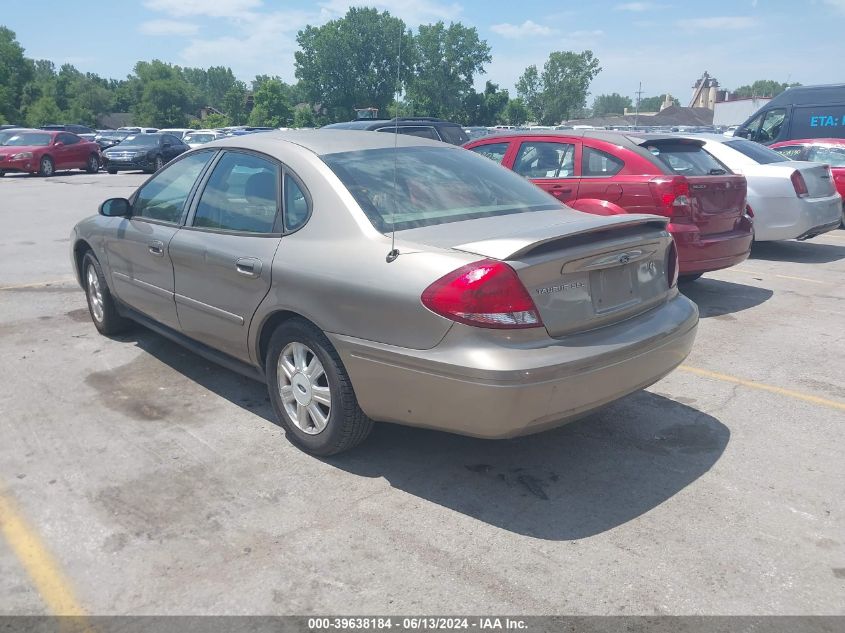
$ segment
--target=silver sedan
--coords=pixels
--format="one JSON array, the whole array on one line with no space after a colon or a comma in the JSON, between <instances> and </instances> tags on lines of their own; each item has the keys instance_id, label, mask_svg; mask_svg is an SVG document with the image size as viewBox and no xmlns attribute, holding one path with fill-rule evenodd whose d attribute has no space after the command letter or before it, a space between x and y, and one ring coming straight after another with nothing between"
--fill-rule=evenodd
<instances>
[{"instance_id":1,"label":"silver sedan","mask_svg":"<svg viewBox=\"0 0 845 633\"><path fill-rule=\"evenodd\" d=\"M267 133L218 140L187 153L151 177L130 197L105 200L96 216L81 221L72 232L72 261L98 331L109 336L138 322L219 363L267 383L272 404L291 441L308 452L324 456L349 449L366 437L374 421L393 422L488 438L501 438L540 431L576 418L658 380L683 361L693 344L698 322L697 308L677 291L677 253L662 217L635 215L603 217L575 212L517 175L470 151L420 138L377 133L317 130Z\"/></svg>"}]
</instances>

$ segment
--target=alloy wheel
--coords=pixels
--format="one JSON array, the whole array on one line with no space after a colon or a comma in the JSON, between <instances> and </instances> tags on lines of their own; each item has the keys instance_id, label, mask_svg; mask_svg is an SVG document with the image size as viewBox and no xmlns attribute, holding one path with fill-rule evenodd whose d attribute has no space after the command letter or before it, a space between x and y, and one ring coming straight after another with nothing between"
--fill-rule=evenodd
<instances>
[{"instance_id":1,"label":"alloy wheel","mask_svg":"<svg viewBox=\"0 0 845 633\"><path fill-rule=\"evenodd\" d=\"M93 265L89 265L86 272L87 290L92 316L98 323L102 323L104 318L104 300L98 274Z\"/></svg>"},{"instance_id":2,"label":"alloy wheel","mask_svg":"<svg viewBox=\"0 0 845 633\"><path fill-rule=\"evenodd\" d=\"M316 354L306 345L295 341L287 344L279 356L277 372L279 393L286 413L295 426L306 434L313 435L321 433L327 426L332 407L331 392L326 371Z\"/></svg>"}]
</instances>

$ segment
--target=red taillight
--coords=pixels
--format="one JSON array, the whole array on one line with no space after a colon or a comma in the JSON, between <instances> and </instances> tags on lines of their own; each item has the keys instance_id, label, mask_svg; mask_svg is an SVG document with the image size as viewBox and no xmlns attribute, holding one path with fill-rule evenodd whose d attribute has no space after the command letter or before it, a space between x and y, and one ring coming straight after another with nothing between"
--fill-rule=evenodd
<instances>
[{"instance_id":1,"label":"red taillight","mask_svg":"<svg viewBox=\"0 0 845 633\"><path fill-rule=\"evenodd\" d=\"M462 267L445 275L433 283L422 293L421 300L424 305L434 312L452 320L478 327L507 329L539 327L543 325L535 304L513 269L505 263L492 260L483 260Z\"/></svg>"},{"instance_id":2,"label":"red taillight","mask_svg":"<svg viewBox=\"0 0 845 633\"><path fill-rule=\"evenodd\" d=\"M649 182L653 197L658 207L658 213L674 220L688 218L691 214L690 188L688 180L682 176L678 176L671 178L656 178Z\"/></svg>"},{"instance_id":3,"label":"red taillight","mask_svg":"<svg viewBox=\"0 0 845 633\"><path fill-rule=\"evenodd\" d=\"M753 209L749 206L751 205L746 205L746 215L751 218L755 218L754 217Z\"/></svg>"},{"instance_id":4,"label":"red taillight","mask_svg":"<svg viewBox=\"0 0 845 633\"><path fill-rule=\"evenodd\" d=\"M800 172L796 170L791 174L791 179L795 192L798 197L805 197L809 195L808 189L805 180L803 176Z\"/></svg>"},{"instance_id":5,"label":"red taillight","mask_svg":"<svg viewBox=\"0 0 845 633\"><path fill-rule=\"evenodd\" d=\"M678 251L675 242L673 240L668 251L667 274L667 280L670 289L674 287L678 284L679 266Z\"/></svg>"}]
</instances>

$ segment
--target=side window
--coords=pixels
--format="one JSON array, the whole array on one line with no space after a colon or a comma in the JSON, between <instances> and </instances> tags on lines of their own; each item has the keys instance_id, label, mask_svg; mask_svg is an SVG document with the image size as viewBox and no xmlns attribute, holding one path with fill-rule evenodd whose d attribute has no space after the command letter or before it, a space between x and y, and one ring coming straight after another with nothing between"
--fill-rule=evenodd
<instances>
[{"instance_id":1,"label":"side window","mask_svg":"<svg viewBox=\"0 0 845 633\"><path fill-rule=\"evenodd\" d=\"M297 229L304 225L309 216L309 204L308 199L298 183L290 174L285 173L284 182L284 203L285 225L287 230L292 231Z\"/></svg>"},{"instance_id":2,"label":"side window","mask_svg":"<svg viewBox=\"0 0 845 633\"><path fill-rule=\"evenodd\" d=\"M61 142L65 145L72 145L80 141L79 137L75 136L76 135L66 133L62 133L57 136L57 142Z\"/></svg>"},{"instance_id":3,"label":"side window","mask_svg":"<svg viewBox=\"0 0 845 633\"><path fill-rule=\"evenodd\" d=\"M488 158L496 162L501 163L506 153L509 146L509 142L504 142L502 143L493 143L481 145L471 148L472 151Z\"/></svg>"},{"instance_id":4,"label":"side window","mask_svg":"<svg viewBox=\"0 0 845 633\"><path fill-rule=\"evenodd\" d=\"M439 141L440 138L433 127L423 126L398 126L398 132L400 134L415 136ZM397 128L391 127L380 128L378 131L381 132L393 133Z\"/></svg>"},{"instance_id":5,"label":"side window","mask_svg":"<svg viewBox=\"0 0 845 633\"><path fill-rule=\"evenodd\" d=\"M773 149L779 153L791 160L805 160L802 157L804 153L804 147L799 145L793 145L789 146L782 146Z\"/></svg>"},{"instance_id":6,"label":"side window","mask_svg":"<svg viewBox=\"0 0 845 633\"><path fill-rule=\"evenodd\" d=\"M162 138L163 144L167 143L173 146L179 145L180 143L179 139L174 136L169 134L165 134Z\"/></svg>"},{"instance_id":7,"label":"side window","mask_svg":"<svg viewBox=\"0 0 845 633\"><path fill-rule=\"evenodd\" d=\"M817 162L825 163L832 167L845 167L845 148L839 147L829 147L819 146L811 148L808 159Z\"/></svg>"},{"instance_id":8,"label":"side window","mask_svg":"<svg viewBox=\"0 0 845 633\"><path fill-rule=\"evenodd\" d=\"M278 183L279 167L271 161L251 154L236 152L227 152L216 165L202 193L193 221L193 226L228 231L259 233L273 233L278 210Z\"/></svg>"},{"instance_id":9,"label":"side window","mask_svg":"<svg viewBox=\"0 0 845 633\"><path fill-rule=\"evenodd\" d=\"M575 145L570 143L537 141L538 142L523 142L520 147L513 168L515 172L525 177L536 179L565 178L574 176L574 165Z\"/></svg>"},{"instance_id":10,"label":"side window","mask_svg":"<svg viewBox=\"0 0 845 633\"><path fill-rule=\"evenodd\" d=\"M582 177L609 177L615 175L623 169L624 165L624 161L603 151L585 146L583 149L582 166Z\"/></svg>"},{"instance_id":11,"label":"side window","mask_svg":"<svg viewBox=\"0 0 845 633\"><path fill-rule=\"evenodd\" d=\"M755 140L758 133L760 124L765 113L761 113L753 118L745 127L744 130L747 134L746 138L750 140Z\"/></svg>"},{"instance_id":12,"label":"side window","mask_svg":"<svg viewBox=\"0 0 845 633\"><path fill-rule=\"evenodd\" d=\"M761 124L759 130L752 130L749 139L759 142L770 142L775 140L780 134L784 121L786 113L786 109L773 109L766 112Z\"/></svg>"},{"instance_id":13,"label":"side window","mask_svg":"<svg viewBox=\"0 0 845 633\"><path fill-rule=\"evenodd\" d=\"M191 155L168 166L155 176L140 189L133 204L132 217L141 217L171 223L179 223L186 200L196 180L214 152L207 151Z\"/></svg>"}]
</instances>

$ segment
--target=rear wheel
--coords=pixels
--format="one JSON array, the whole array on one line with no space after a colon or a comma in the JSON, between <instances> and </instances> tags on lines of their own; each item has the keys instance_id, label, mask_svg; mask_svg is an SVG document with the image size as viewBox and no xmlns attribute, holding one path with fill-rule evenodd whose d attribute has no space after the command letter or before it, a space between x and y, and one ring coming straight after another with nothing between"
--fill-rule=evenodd
<instances>
[{"instance_id":1,"label":"rear wheel","mask_svg":"<svg viewBox=\"0 0 845 633\"><path fill-rule=\"evenodd\" d=\"M156 172L162 169L164 165L164 161L162 157L162 156L159 155L155 158L153 171Z\"/></svg>"},{"instance_id":2,"label":"rear wheel","mask_svg":"<svg viewBox=\"0 0 845 633\"><path fill-rule=\"evenodd\" d=\"M82 264L83 278L90 315L95 326L101 334L112 335L124 331L130 327L131 322L120 315L111 296L98 260L90 250L85 254Z\"/></svg>"},{"instance_id":3,"label":"rear wheel","mask_svg":"<svg viewBox=\"0 0 845 633\"><path fill-rule=\"evenodd\" d=\"M294 319L281 325L274 333L270 341L266 363L269 394L274 411L284 427L289 440L303 450L314 455L327 456L353 448L368 436L373 423L359 407L349 378L337 352L323 333L305 320Z\"/></svg>"},{"instance_id":4,"label":"rear wheel","mask_svg":"<svg viewBox=\"0 0 845 633\"><path fill-rule=\"evenodd\" d=\"M53 160L48 156L43 156L39 164L38 176L47 177L52 176L55 172L55 166Z\"/></svg>"},{"instance_id":5,"label":"rear wheel","mask_svg":"<svg viewBox=\"0 0 845 633\"><path fill-rule=\"evenodd\" d=\"M90 174L98 173L99 169L99 160L96 154L91 154L88 158L86 164L85 171Z\"/></svg>"}]
</instances>

